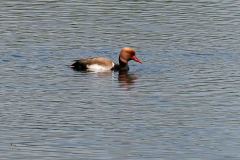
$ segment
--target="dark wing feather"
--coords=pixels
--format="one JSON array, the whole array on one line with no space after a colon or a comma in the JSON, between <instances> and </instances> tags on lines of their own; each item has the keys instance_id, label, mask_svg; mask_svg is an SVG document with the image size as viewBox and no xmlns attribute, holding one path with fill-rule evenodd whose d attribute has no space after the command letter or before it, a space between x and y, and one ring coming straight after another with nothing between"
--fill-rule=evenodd
<instances>
[{"instance_id":1,"label":"dark wing feather","mask_svg":"<svg viewBox=\"0 0 240 160\"><path fill-rule=\"evenodd\" d=\"M81 71L87 70L88 59L81 59L77 60L74 60L74 62L70 67L75 70L79 71L83 70Z\"/></svg>"}]
</instances>

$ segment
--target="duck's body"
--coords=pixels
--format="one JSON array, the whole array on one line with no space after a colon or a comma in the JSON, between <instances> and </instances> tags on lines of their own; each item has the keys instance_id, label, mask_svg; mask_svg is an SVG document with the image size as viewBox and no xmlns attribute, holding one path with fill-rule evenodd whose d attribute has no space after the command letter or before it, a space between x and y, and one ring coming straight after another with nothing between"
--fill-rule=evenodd
<instances>
[{"instance_id":1,"label":"duck's body","mask_svg":"<svg viewBox=\"0 0 240 160\"><path fill-rule=\"evenodd\" d=\"M101 57L97 57L85 58L77 60L75 60L75 61L71 66L74 70L83 71L112 71L110 70L117 71L125 71L129 70L128 63L129 60L133 60L139 63L143 63L135 56L135 51L131 48L123 48L120 53L119 58L119 64L114 63L113 61L107 58Z\"/></svg>"},{"instance_id":2,"label":"duck's body","mask_svg":"<svg viewBox=\"0 0 240 160\"><path fill-rule=\"evenodd\" d=\"M90 58L85 58L77 60L71 65L72 68L76 70L80 70L93 71L103 71L112 70L114 68L115 64L114 62L109 59L102 57L92 57Z\"/></svg>"}]
</instances>

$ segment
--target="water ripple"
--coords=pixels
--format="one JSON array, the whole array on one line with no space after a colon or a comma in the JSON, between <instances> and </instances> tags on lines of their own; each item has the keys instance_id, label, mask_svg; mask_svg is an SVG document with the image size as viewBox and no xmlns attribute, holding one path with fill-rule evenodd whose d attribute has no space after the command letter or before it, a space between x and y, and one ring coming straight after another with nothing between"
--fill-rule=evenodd
<instances>
[{"instance_id":1,"label":"water ripple","mask_svg":"<svg viewBox=\"0 0 240 160\"><path fill-rule=\"evenodd\" d=\"M126 1L122 0L106 1L52 1L37 0L33 2L23 1L13 1L2 0L0 14L0 50L1 54L0 65L0 86L0 121L1 159L80 159L129 159L133 160L146 159L239 159L239 110L240 94L239 89L240 84L239 59L240 38L239 23L239 1L228 0L170 1ZM75 58L99 55L109 57L117 61L120 48L126 46L135 47L138 55L143 61L142 65L130 62L130 72L122 74L109 72L102 74L78 72L72 71L69 66Z\"/></svg>"}]
</instances>

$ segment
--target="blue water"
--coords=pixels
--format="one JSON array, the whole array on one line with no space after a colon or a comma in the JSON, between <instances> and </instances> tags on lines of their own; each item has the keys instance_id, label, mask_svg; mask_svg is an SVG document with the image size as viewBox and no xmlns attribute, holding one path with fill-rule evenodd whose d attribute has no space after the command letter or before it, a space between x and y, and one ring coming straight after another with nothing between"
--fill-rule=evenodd
<instances>
[{"instance_id":1,"label":"blue water","mask_svg":"<svg viewBox=\"0 0 240 160\"><path fill-rule=\"evenodd\" d=\"M220 160L240 159L240 126L240 90L240 51L239 8L240 2L231 0L221 1L124 1L42 1L14 1L1 0L0 5L0 55L0 103L0 151L1 159L52 159L82 159L97 160L102 159L143 160L147 159L156 160L190 159L198 160L203 159ZM74 59L91 56L104 56L117 60L120 49L127 46L135 48L143 64L130 62L130 70L128 74L120 75L116 72L96 73L77 72L68 67Z\"/></svg>"}]
</instances>

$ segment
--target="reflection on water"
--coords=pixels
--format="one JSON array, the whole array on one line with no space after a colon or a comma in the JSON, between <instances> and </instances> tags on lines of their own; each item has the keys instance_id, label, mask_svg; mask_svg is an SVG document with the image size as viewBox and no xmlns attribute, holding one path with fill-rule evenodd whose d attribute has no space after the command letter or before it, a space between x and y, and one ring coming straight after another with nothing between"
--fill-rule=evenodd
<instances>
[{"instance_id":1,"label":"reflection on water","mask_svg":"<svg viewBox=\"0 0 240 160\"><path fill-rule=\"evenodd\" d=\"M77 73L94 74L98 75L97 76L97 77L102 78L110 78L114 77L115 73L118 75L118 79L120 86L120 87L128 89L128 90L131 89L131 86L132 88L135 82L138 78L136 77L138 76L132 73L128 74L130 73L127 71L122 71L116 72L112 71L96 72L84 71L76 70L72 69Z\"/></svg>"},{"instance_id":2,"label":"reflection on water","mask_svg":"<svg viewBox=\"0 0 240 160\"><path fill-rule=\"evenodd\" d=\"M120 81L120 86L125 88L130 89L133 84L134 86L135 80L137 80L137 76L133 74L130 74L126 71L119 71L118 78L119 83Z\"/></svg>"}]
</instances>

